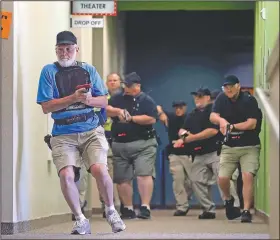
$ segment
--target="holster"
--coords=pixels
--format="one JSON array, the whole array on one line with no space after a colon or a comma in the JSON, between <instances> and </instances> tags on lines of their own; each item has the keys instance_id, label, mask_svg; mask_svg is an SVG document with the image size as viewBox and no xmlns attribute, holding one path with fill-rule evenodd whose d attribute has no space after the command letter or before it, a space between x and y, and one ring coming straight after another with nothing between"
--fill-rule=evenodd
<instances>
[{"instance_id":1,"label":"holster","mask_svg":"<svg viewBox=\"0 0 280 240\"><path fill-rule=\"evenodd\" d=\"M74 182L77 182L80 178L80 169L81 168L73 167L74 173L75 174L74 178ZM49 134L44 137L44 141L48 146L51 151L52 149L50 142L50 141L52 137L53 136Z\"/></svg>"}]
</instances>

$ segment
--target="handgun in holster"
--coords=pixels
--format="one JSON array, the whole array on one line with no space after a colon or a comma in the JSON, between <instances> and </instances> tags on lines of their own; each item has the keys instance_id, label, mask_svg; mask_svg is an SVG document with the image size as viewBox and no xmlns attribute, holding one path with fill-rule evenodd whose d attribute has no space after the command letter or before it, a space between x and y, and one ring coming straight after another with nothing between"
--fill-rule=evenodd
<instances>
[{"instance_id":1,"label":"handgun in holster","mask_svg":"<svg viewBox=\"0 0 280 240\"><path fill-rule=\"evenodd\" d=\"M77 182L80 178L80 168L74 167L73 167L74 173L75 174L74 181ZM51 151L52 149L50 141L52 137L53 136L49 134L44 137L44 141L48 146Z\"/></svg>"},{"instance_id":2,"label":"handgun in holster","mask_svg":"<svg viewBox=\"0 0 280 240\"><path fill-rule=\"evenodd\" d=\"M44 137L44 141L48 146L51 151L52 149L50 142L50 139L53 137L49 134Z\"/></svg>"}]
</instances>

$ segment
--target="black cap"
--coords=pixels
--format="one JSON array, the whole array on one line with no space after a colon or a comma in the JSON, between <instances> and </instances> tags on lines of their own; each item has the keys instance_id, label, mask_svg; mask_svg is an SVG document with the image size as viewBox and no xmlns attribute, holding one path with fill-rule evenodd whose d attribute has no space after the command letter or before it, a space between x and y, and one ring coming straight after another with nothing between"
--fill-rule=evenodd
<instances>
[{"instance_id":1,"label":"black cap","mask_svg":"<svg viewBox=\"0 0 280 240\"><path fill-rule=\"evenodd\" d=\"M128 87L129 87L136 83L140 84L141 83L141 79L139 75L135 72L131 72L133 73L130 73L126 75L125 74L124 81L121 81Z\"/></svg>"},{"instance_id":2,"label":"black cap","mask_svg":"<svg viewBox=\"0 0 280 240\"><path fill-rule=\"evenodd\" d=\"M181 100L179 101L173 101L172 106L173 107L186 106L187 105L186 102L185 102Z\"/></svg>"},{"instance_id":3,"label":"black cap","mask_svg":"<svg viewBox=\"0 0 280 240\"><path fill-rule=\"evenodd\" d=\"M63 44L70 44L72 45L77 44L77 39L74 34L70 31L63 31L57 34L57 38L56 38L57 40L56 45Z\"/></svg>"},{"instance_id":4,"label":"black cap","mask_svg":"<svg viewBox=\"0 0 280 240\"><path fill-rule=\"evenodd\" d=\"M211 93L209 89L207 88L199 88L197 91L193 92L191 92L192 95L203 96L211 96Z\"/></svg>"},{"instance_id":5,"label":"black cap","mask_svg":"<svg viewBox=\"0 0 280 240\"><path fill-rule=\"evenodd\" d=\"M211 100L215 100L217 97L221 92L220 90L213 90L211 93Z\"/></svg>"},{"instance_id":6,"label":"black cap","mask_svg":"<svg viewBox=\"0 0 280 240\"><path fill-rule=\"evenodd\" d=\"M240 82L238 78L234 75L228 75L230 76L226 76L224 81L223 86L229 85L233 85L238 83Z\"/></svg>"}]
</instances>

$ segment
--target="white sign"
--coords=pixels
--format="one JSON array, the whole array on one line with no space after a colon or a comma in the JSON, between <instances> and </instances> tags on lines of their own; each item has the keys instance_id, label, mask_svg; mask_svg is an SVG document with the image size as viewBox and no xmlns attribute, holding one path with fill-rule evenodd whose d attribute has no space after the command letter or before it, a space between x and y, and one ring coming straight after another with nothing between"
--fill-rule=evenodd
<instances>
[{"instance_id":1,"label":"white sign","mask_svg":"<svg viewBox=\"0 0 280 240\"><path fill-rule=\"evenodd\" d=\"M104 24L104 22L103 18L98 18L80 17L72 17L72 26L70 27L75 28L75 27L78 28L103 28Z\"/></svg>"},{"instance_id":2,"label":"white sign","mask_svg":"<svg viewBox=\"0 0 280 240\"><path fill-rule=\"evenodd\" d=\"M115 2L112 0L106 1L73 1L72 4L72 14L109 14L107 15L114 14L116 11L115 6Z\"/></svg>"}]
</instances>

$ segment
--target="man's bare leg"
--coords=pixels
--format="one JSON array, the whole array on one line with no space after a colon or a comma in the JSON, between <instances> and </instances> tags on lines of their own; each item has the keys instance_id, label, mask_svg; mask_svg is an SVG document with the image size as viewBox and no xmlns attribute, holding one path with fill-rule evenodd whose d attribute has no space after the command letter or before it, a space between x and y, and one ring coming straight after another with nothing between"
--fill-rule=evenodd
<instances>
[{"instance_id":1,"label":"man's bare leg","mask_svg":"<svg viewBox=\"0 0 280 240\"><path fill-rule=\"evenodd\" d=\"M85 217L82 213L79 198L79 194L78 190L74 181L74 173L73 168L72 166L68 166L60 170L59 174L60 180L61 189L65 199L69 206L72 212L75 216L76 220L80 221L81 220L85 219Z\"/></svg>"}]
</instances>

